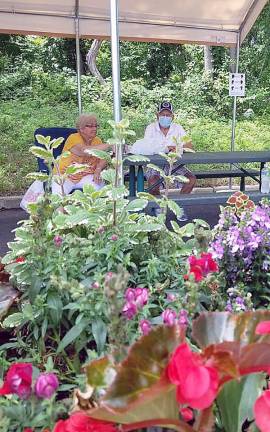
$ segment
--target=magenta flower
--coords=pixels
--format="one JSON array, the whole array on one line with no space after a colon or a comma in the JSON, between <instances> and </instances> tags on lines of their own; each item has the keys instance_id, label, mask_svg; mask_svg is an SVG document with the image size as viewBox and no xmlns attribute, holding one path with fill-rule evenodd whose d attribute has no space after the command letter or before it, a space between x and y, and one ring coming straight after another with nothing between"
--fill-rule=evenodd
<instances>
[{"instance_id":1,"label":"magenta flower","mask_svg":"<svg viewBox=\"0 0 270 432\"><path fill-rule=\"evenodd\" d=\"M51 398L59 386L59 382L57 376L53 373L41 373L38 377L35 384L35 392L38 397L43 399L47 399Z\"/></svg>"},{"instance_id":2,"label":"magenta flower","mask_svg":"<svg viewBox=\"0 0 270 432\"><path fill-rule=\"evenodd\" d=\"M91 286L93 287L91 288L98 289L100 288L100 286L99 282L95 281L96 282L93 282Z\"/></svg>"},{"instance_id":3,"label":"magenta flower","mask_svg":"<svg viewBox=\"0 0 270 432\"><path fill-rule=\"evenodd\" d=\"M56 247L60 247L62 245L63 239L61 236L57 235L54 237L54 243Z\"/></svg>"},{"instance_id":4,"label":"magenta flower","mask_svg":"<svg viewBox=\"0 0 270 432\"><path fill-rule=\"evenodd\" d=\"M139 326L141 331L143 335L147 335L151 329L151 325L149 321L145 319L144 319L140 321Z\"/></svg>"},{"instance_id":5,"label":"magenta flower","mask_svg":"<svg viewBox=\"0 0 270 432\"><path fill-rule=\"evenodd\" d=\"M167 309L165 309L162 314L163 322L165 325L169 325L170 326L175 324L177 315L175 311L169 308Z\"/></svg>"},{"instance_id":6,"label":"magenta flower","mask_svg":"<svg viewBox=\"0 0 270 432\"><path fill-rule=\"evenodd\" d=\"M167 301L172 302L176 300L176 295L172 293L168 293L167 296Z\"/></svg>"},{"instance_id":7,"label":"magenta flower","mask_svg":"<svg viewBox=\"0 0 270 432\"><path fill-rule=\"evenodd\" d=\"M188 314L186 310L184 309L182 309L179 314L179 322L180 326L187 326L188 324L188 317L187 319Z\"/></svg>"},{"instance_id":8,"label":"magenta flower","mask_svg":"<svg viewBox=\"0 0 270 432\"><path fill-rule=\"evenodd\" d=\"M134 317L137 313L137 308L136 304L131 302L127 302L124 306L122 310L123 315L129 320L133 319Z\"/></svg>"},{"instance_id":9,"label":"magenta flower","mask_svg":"<svg viewBox=\"0 0 270 432\"><path fill-rule=\"evenodd\" d=\"M138 307L142 307L147 304L148 298L148 291L146 288L142 288L138 287L139 288L135 288L135 300L136 304Z\"/></svg>"},{"instance_id":10,"label":"magenta flower","mask_svg":"<svg viewBox=\"0 0 270 432\"><path fill-rule=\"evenodd\" d=\"M125 292L125 300L128 302L135 302L136 298L135 291L133 288L127 288Z\"/></svg>"},{"instance_id":11,"label":"magenta flower","mask_svg":"<svg viewBox=\"0 0 270 432\"><path fill-rule=\"evenodd\" d=\"M113 241L117 241L118 240L118 236L115 234L114 233L111 237L112 242Z\"/></svg>"}]
</instances>

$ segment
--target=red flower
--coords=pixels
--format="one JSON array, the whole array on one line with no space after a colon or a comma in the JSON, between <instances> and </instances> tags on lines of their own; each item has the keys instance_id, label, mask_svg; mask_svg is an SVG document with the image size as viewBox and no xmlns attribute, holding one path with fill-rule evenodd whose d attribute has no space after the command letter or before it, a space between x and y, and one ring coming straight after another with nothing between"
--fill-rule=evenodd
<instances>
[{"instance_id":1,"label":"red flower","mask_svg":"<svg viewBox=\"0 0 270 432\"><path fill-rule=\"evenodd\" d=\"M270 418L270 390L267 390L263 392L263 393L256 401L254 407L255 421L261 432L269 432Z\"/></svg>"},{"instance_id":2,"label":"red flower","mask_svg":"<svg viewBox=\"0 0 270 432\"><path fill-rule=\"evenodd\" d=\"M190 268L189 273L193 275L196 282L198 282L202 280L208 273L217 272L218 270L218 266L217 264L212 257L212 253L202 253L200 258L197 258L194 256L189 257L189 262Z\"/></svg>"},{"instance_id":3,"label":"red flower","mask_svg":"<svg viewBox=\"0 0 270 432\"><path fill-rule=\"evenodd\" d=\"M195 409L204 409L208 407L212 404L218 393L219 379L217 370L214 367L205 365L200 355L192 352L187 344L185 343L179 345L173 354L168 366L167 371L169 379L173 384L177 385L177 399L180 404L185 404Z\"/></svg>"},{"instance_id":4,"label":"red flower","mask_svg":"<svg viewBox=\"0 0 270 432\"><path fill-rule=\"evenodd\" d=\"M31 428L27 428L29 427L25 428L24 428L23 432L33 432L35 431Z\"/></svg>"},{"instance_id":5,"label":"red flower","mask_svg":"<svg viewBox=\"0 0 270 432\"><path fill-rule=\"evenodd\" d=\"M27 398L31 395L32 375L32 363L14 363L9 369L6 375L3 386L0 389L0 395L13 394L17 394L21 398Z\"/></svg>"},{"instance_id":6,"label":"red flower","mask_svg":"<svg viewBox=\"0 0 270 432\"><path fill-rule=\"evenodd\" d=\"M193 412L190 408L186 407L180 409L180 413L182 417L185 422L189 422L189 421L193 420L194 417Z\"/></svg>"},{"instance_id":7,"label":"red flower","mask_svg":"<svg viewBox=\"0 0 270 432\"><path fill-rule=\"evenodd\" d=\"M115 425L109 422L94 419L90 417L81 411L77 411L70 416L68 420L62 420L58 421L55 427L53 432L117 432L117 429Z\"/></svg>"},{"instance_id":8,"label":"red flower","mask_svg":"<svg viewBox=\"0 0 270 432\"><path fill-rule=\"evenodd\" d=\"M261 321L256 327L255 333L261 335L265 334L269 334L270 332L270 321Z\"/></svg>"},{"instance_id":9,"label":"red flower","mask_svg":"<svg viewBox=\"0 0 270 432\"><path fill-rule=\"evenodd\" d=\"M21 263L25 262L26 258L25 260L25 257L21 256L22 257L17 257L15 261L17 263Z\"/></svg>"}]
</instances>

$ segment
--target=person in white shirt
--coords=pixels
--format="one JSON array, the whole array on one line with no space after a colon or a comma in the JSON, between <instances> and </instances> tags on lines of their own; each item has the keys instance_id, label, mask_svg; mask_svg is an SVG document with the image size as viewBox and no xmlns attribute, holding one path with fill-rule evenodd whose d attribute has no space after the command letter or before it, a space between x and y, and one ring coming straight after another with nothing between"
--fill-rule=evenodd
<instances>
[{"instance_id":1,"label":"person in white shirt","mask_svg":"<svg viewBox=\"0 0 270 432\"><path fill-rule=\"evenodd\" d=\"M174 117L172 104L165 101L159 104L157 114L157 121L147 126L144 137L146 139L154 140L160 144L162 151L167 152L176 148L175 139L179 143L186 134L186 133L182 126L173 122ZM183 175L189 179L189 183L183 184L179 182L175 182L175 187L181 188L181 193L190 193L195 185L196 177L187 168L183 167L176 171L178 175ZM160 178L158 172L152 169L146 170L146 178L147 178L149 187L155 184ZM153 195L160 195L160 184L150 190ZM192 148L192 142L190 141L182 144L182 148Z\"/></svg>"}]
</instances>

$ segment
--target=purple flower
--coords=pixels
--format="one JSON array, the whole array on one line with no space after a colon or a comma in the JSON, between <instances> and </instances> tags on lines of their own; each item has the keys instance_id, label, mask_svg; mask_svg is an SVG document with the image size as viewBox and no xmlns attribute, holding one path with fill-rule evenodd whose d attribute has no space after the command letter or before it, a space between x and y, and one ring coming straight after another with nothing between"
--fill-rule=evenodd
<instances>
[{"instance_id":1,"label":"purple flower","mask_svg":"<svg viewBox=\"0 0 270 432\"><path fill-rule=\"evenodd\" d=\"M105 231L105 227L104 226L100 226L97 230L97 231L99 234L103 234Z\"/></svg>"},{"instance_id":2,"label":"purple flower","mask_svg":"<svg viewBox=\"0 0 270 432\"><path fill-rule=\"evenodd\" d=\"M41 373L38 377L35 384L35 392L38 398L47 399L51 398L59 386L59 382L57 376L53 373Z\"/></svg>"},{"instance_id":3,"label":"purple flower","mask_svg":"<svg viewBox=\"0 0 270 432\"><path fill-rule=\"evenodd\" d=\"M57 235L53 238L55 239L53 240L56 247L60 247L62 245L63 239L61 236Z\"/></svg>"},{"instance_id":4,"label":"purple flower","mask_svg":"<svg viewBox=\"0 0 270 432\"><path fill-rule=\"evenodd\" d=\"M118 236L115 234L114 233L111 237L112 242L113 241L117 241L118 240Z\"/></svg>"},{"instance_id":5,"label":"purple flower","mask_svg":"<svg viewBox=\"0 0 270 432\"><path fill-rule=\"evenodd\" d=\"M188 324L188 312L184 309L182 309L179 314L179 322L180 326L187 326Z\"/></svg>"},{"instance_id":6,"label":"purple flower","mask_svg":"<svg viewBox=\"0 0 270 432\"><path fill-rule=\"evenodd\" d=\"M176 320L176 316L177 316L175 311L169 308L168 308L164 310L162 314L163 322L165 325L169 325L170 326L175 324Z\"/></svg>"},{"instance_id":7,"label":"purple flower","mask_svg":"<svg viewBox=\"0 0 270 432\"><path fill-rule=\"evenodd\" d=\"M137 313L137 308L136 304L131 302L126 302L122 310L123 315L129 320L133 319L134 317Z\"/></svg>"},{"instance_id":8,"label":"purple flower","mask_svg":"<svg viewBox=\"0 0 270 432\"><path fill-rule=\"evenodd\" d=\"M244 310L242 311L246 310L245 302L243 298L239 296L238 297L237 296L235 300L236 306L236 310Z\"/></svg>"},{"instance_id":9,"label":"purple flower","mask_svg":"<svg viewBox=\"0 0 270 432\"><path fill-rule=\"evenodd\" d=\"M148 320L144 319L140 321L139 326L141 331L143 335L147 335L151 329L151 324Z\"/></svg>"},{"instance_id":10,"label":"purple flower","mask_svg":"<svg viewBox=\"0 0 270 432\"><path fill-rule=\"evenodd\" d=\"M231 313L233 310L233 308L230 300L228 300L226 305L225 310L226 311Z\"/></svg>"}]
</instances>

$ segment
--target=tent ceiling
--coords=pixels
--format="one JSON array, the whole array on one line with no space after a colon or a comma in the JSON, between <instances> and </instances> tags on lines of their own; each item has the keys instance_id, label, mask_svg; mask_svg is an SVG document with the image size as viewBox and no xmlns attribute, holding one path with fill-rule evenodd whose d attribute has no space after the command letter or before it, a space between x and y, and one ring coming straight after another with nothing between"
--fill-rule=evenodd
<instances>
[{"instance_id":1,"label":"tent ceiling","mask_svg":"<svg viewBox=\"0 0 270 432\"><path fill-rule=\"evenodd\" d=\"M237 41L237 34L240 33L241 43L245 37L268 0L170 0L169 4L162 0L119 0L119 30L120 38L128 40L193 43L216 45L235 45ZM0 0L0 33L31 34L38 34L71 37L75 35L76 0ZM79 0L78 15L80 19L79 31L81 37L90 38L110 38L110 0Z\"/></svg>"}]
</instances>

